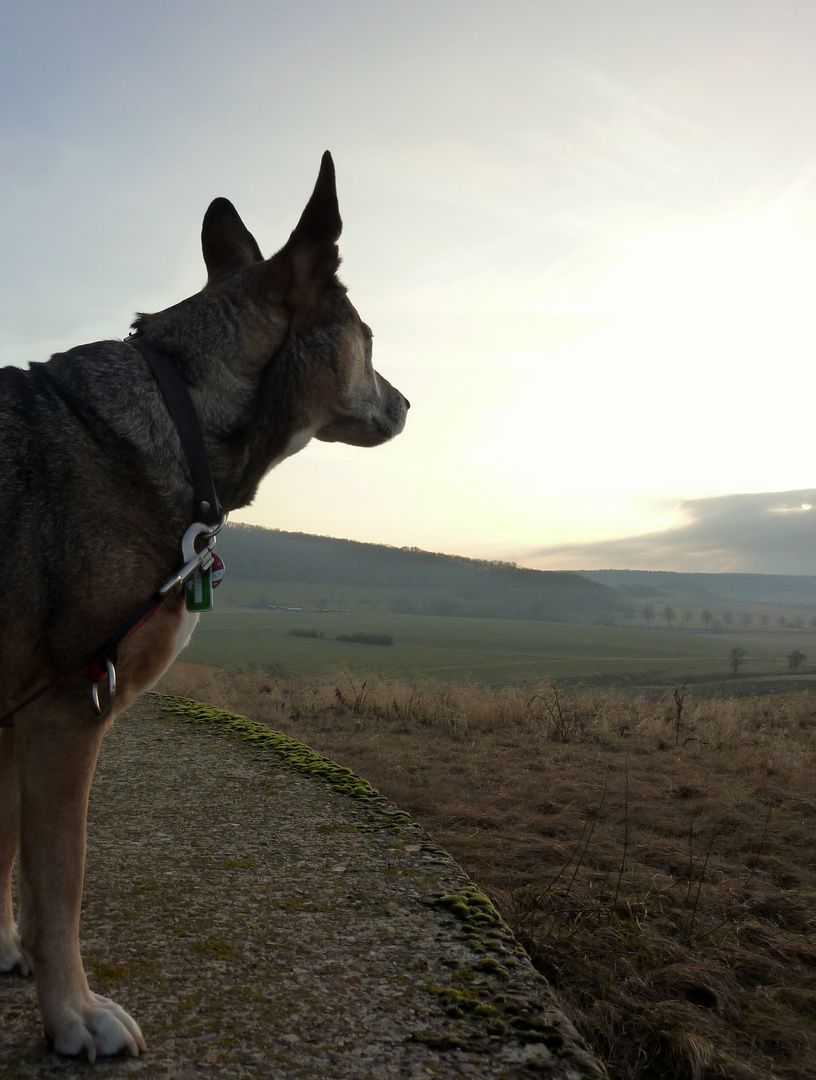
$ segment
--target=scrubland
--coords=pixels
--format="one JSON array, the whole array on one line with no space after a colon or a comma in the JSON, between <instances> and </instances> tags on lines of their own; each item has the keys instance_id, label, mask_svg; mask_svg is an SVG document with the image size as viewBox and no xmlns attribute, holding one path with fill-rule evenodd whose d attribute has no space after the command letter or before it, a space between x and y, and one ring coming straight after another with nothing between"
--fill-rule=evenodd
<instances>
[{"instance_id":1,"label":"scrubland","mask_svg":"<svg viewBox=\"0 0 816 1080\"><path fill-rule=\"evenodd\" d=\"M679 688L657 700L614 691L568 692L546 682L534 688L427 687L386 680L364 682L345 676L284 681L259 671L222 672L178 664L162 686L270 724L359 773L417 819L488 893L555 991L569 1016L617 1080L705 1080L811 1080L816 1074L816 693L705 700Z\"/></svg>"}]
</instances>

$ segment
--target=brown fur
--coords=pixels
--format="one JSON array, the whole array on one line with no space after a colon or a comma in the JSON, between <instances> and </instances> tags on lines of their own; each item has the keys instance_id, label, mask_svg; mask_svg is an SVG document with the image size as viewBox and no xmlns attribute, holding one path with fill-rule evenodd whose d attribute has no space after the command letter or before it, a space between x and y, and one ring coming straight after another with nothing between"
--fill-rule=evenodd
<instances>
[{"instance_id":1,"label":"brown fur","mask_svg":"<svg viewBox=\"0 0 816 1080\"><path fill-rule=\"evenodd\" d=\"M68 670L107 639L124 618L181 566L181 537L192 520L190 479L175 427L140 351L126 342L105 342L74 349L30 370L0 369L0 519L9 523L5 545L10 565L0 612L0 714ZM229 202L216 199L205 216L201 239L209 280L203 291L158 314L140 316L135 325L146 342L175 359L187 382L202 428L218 496L226 511L249 504L266 472L314 438L371 447L401 431L409 404L371 365L371 336L336 277L340 222L331 158L325 154L314 193L287 244L268 261ZM88 679L82 671L15 715L14 727L0 730L0 970L34 972L47 1038L64 1054L138 1054L146 1047L137 1023L116 1005L90 991L80 959L79 932L88 796L101 740L116 715L159 678L195 626L178 591L165 601L158 614L123 642L117 663L118 697L108 716L100 722L91 712ZM11 903L11 871L20 853L21 915L16 927Z\"/></svg>"}]
</instances>

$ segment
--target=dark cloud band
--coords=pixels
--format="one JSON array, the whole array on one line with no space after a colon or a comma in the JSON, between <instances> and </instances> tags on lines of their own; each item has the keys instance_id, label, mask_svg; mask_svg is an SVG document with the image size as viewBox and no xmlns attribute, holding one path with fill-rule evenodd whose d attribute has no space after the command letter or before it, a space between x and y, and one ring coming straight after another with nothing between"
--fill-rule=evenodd
<instances>
[{"instance_id":1,"label":"dark cloud band","mask_svg":"<svg viewBox=\"0 0 816 1080\"><path fill-rule=\"evenodd\" d=\"M816 574L816 488L795 491L740 494L683 501L679 508L686 518L685 523L664 531L593 543L544 547L531 552L525 563L549 568L618 569L646 569L697 572L733 572L799 574Z\"/></svg>"}]
</instances>

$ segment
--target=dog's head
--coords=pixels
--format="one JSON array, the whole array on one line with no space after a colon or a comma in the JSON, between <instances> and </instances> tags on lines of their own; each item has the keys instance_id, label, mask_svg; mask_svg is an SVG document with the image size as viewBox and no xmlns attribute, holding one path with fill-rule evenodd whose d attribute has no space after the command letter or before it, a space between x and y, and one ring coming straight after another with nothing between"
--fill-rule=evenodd
<instances>
[{"instance_id":1,"label":"dog's head","mask_svg":"<svg viewBox=\"0 0 816 1080\"><path fill-rule=\"evenodd\" d=\"M267 361L269 335L257 326L266 318L272 339L278 338L284 347L297 352L298 363L297 394L301 415L298 421L297 449L310 438L371 447L391 439L403 429L409 404L405 397L374 369L372 361L372 334L351 303L336 274L340 263L337 244L342 228L337 198L334 166L330 154L325 152L314 191L286 245L268 260L264 260L258 245L229 200L216 198L206 213L202 229L202 246L209 279L204 293L222 294L222 303L239 302L245 305L247 296L253 297L254 329L242 345L251 365L255 351L251 338L259 342L256 363Z\"/></svg>"}]
</instances>

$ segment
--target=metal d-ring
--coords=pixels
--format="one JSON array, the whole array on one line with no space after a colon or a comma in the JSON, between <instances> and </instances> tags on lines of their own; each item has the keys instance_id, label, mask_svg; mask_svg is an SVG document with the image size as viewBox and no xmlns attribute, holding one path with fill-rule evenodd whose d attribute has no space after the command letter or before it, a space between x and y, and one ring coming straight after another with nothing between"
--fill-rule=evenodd
<instances>
[{"instance_id":1,"label":"metal d-ring","mask_svg":"<svg viewBox=\"0 0 816 1080\"><path fill-rule=\"evenodd\" d=\"M206 537L215 537L225 527L228 515L225 511L220 518L219 523L205 533Z\"/></svg>"},{"instance_id":2,"label":"metal d-ring","mask_svg":"<svg viewBox=\"0 0 816 1080\"><path fill-rule=\"evenodd\" d=\"M106 681L105 679L92 683L92 702L95 715L102 716L104 711L100 700L99 688L100 682L107 681L108 695L108 700L107 711L111 710L116 698L117 687L116 670L113 661L109 659L106 662Z\"/></svg>"}]
</instances>

